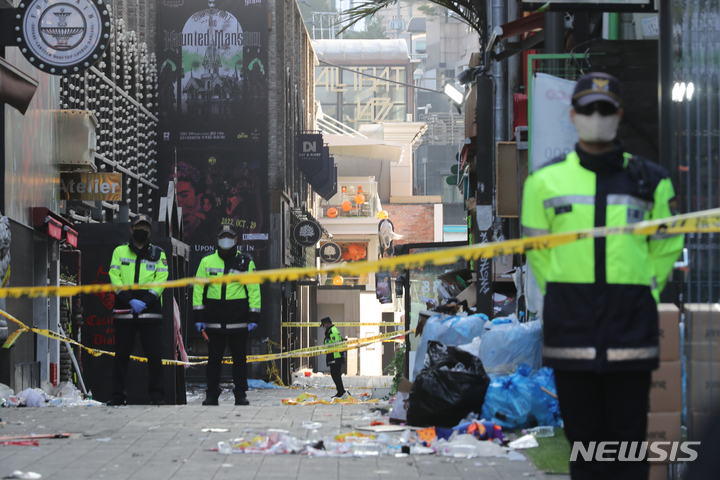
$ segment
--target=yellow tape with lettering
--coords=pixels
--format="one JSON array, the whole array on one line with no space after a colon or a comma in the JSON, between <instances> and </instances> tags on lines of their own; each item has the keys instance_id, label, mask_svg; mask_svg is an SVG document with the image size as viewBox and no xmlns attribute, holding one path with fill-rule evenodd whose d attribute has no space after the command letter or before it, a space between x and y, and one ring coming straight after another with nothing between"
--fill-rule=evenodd
<instances>
[{"instance_id":1,"label":"yellow tape with lettering","mask_svg":"<svg viewBox=\"0 0 720 480\"><path fill-rule=\"evenodd\" d=\"M720 232L720 208L615 227L600 227L585 230L559 233L492 243L484 243L387 258L379 260L326 265L320 268L282 268L235 275L225 275L214 278L184 278L165 282L125 285L124 288L133 290L157 287L174 288L195 285L235 283L249 284L303 280L320 274L357 276L382 270L391 270L421 267L428 264L441 265L453 263L461 259L474 260L512 254L519 254L531 250L544 250L571 243L582 239L631 234L647 236L654 235L670 235L688 233L709 233ZM83 293L94 293L116 291L118 287L111 284L90 284L77 286L16 287L0 289L0 298L16 298L26 296L33 298L43 296L73 296Z\"/></svg>"}]
</instances>

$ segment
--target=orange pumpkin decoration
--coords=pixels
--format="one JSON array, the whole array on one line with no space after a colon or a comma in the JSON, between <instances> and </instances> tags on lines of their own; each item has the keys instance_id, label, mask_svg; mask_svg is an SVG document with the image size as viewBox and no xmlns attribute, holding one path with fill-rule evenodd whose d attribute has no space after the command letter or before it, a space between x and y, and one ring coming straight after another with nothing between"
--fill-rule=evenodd
<instances>
[{"instance_id":1,"label":"orange pumpkin decoration","mask_svg":"<svg viewBox=\"0 0 720 480\"><path fill-rule=\"evenodd\" d=\"M377 213L377 218L380 219L387 219L388 217L388 212L385 210L381 210L381 211Z\"/></svg>"},{"instance_id":2,"label":"orange pumpkin decoration","mask_svg":"<svg viewBox=\"0 0 720 480\"><path fill-rule=\"evenodd\" d=\"M364 258L367 256L367 252L365 248L363 247L358 247L359 251L359 256L360 258Z\"/></svg>"},{"instance_id":3,"label":"orange pumpkin decoration","mask_svg":"<svg viewBox=\"0 0 720 480\"><path fill-rule=\"evenodd\" d=\"M342 259L345 261L350 261L351 259L351 255L349 251L343 251L342 254Z\"/></svg>"},{"instance_id":4,"label":"orange pumpkin decoration","mask_svg":"<svg viewBox=\"0 0 720 480\"><path fill-rule=\"evenodd\" d=\"M339 212L338 211L335 207L332 207L327 210L327 216L330 218L335 218L337 217Z\"/></svg>"},{"instance_id":5,"label":"orange pumpkin decoration","mask_svg":"<svg viewBox=\"0 0 720 480\"><path fill-rule=\"evenodd\" d=\"M358 246L355 244L351 244L348 248L348 250L351 256L354 257L358 254L359 250Z\"/></svg>"},{"instance_id":6,"label":"orange pumpkin decoration","mask_svg":"<svg viewBox=\"0 0 720 480\"><path fill-rule=\"evenodd\" d=\"M352 209L352 205L351 202L346 200L342 204L342 209L346 212L350 211Z\"/></svg>"},{"instance_id":7,"label":"orange pumpkin decoration","mask_svg":"<svg viewBox=\"0 0 720 480\"><path fill-rule=\"evenodd\" d=\"M354 200L356 204L361 205L365 202L365 196L362 194L360 193L355 196Z\"/></svg>"},{"instance_id":8,"label":"orange pumpkin decoration","mask_svg":"<svg viewBox=\"0 0 720 480\"><path fill-rule=\"evenodd\" d=\"M338 275L333 278L333 285L337 286L342 285L344 281L343 277L342 277Z\"/></svg>"}]
</instances>

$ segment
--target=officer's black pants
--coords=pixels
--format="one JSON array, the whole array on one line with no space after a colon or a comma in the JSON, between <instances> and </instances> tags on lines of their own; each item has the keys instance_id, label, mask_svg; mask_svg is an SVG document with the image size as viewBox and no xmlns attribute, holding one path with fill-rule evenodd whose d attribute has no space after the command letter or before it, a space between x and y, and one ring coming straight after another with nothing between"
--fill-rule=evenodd
<instances>
[{"instance_id":1,"label":"officer's black pants","mask_svg":"<svg viewBox=\"0 0 720 480\"><path fill-rule=\"evenodd\" d=\"M337 390L337 394L342 395L345 391L342 380L342 371L343 359L339 358L329 365L332 378L335 384Z\"/></svg>"},{"instance_id":2,"label":"officer's black pants","mask_svg":"<svg viewBox=\"0 0 720 480\"><path fill-rule=\"evenodd\" d=\"M651 372L625 372L602 374L588 372L556 371L555 376L560 408L565 427L565 433L572 448L573 442L582 442L585 450L590 442L596 442L596 448L601 441L632 442L646 442L648 404L651 376ZM575 462L570 462L571 480L634 480L647 479L649 474L649 464L645 461L638 462L598 461L586 462L580 454ZM619 446L609 448L617 450ZM611 457L606 454L604 458Z\"/></svg>"},{"instance_id":3,"label":"officer's black pants","mask_svg":"<svg viewBox=\"0 0 720 480\"><path fill-rule=\"evenodd\" d=\"M248 387L247 382L246 348L247 338L247 332L230 334L209 332L208 330L207 334L209 339L209 356L206 370L207 386L207 396L211 398L217 398L221 392L220 388L221 364L223 356L225 352L226 344L229 346L233 363L232 368L233 380L235 385L234 394L236 398L245 398Z\"/></svg>"},{"instance_id":4,"label":"officer's black pants","mask_svg":"<svg viewBox=\"0 0 720 480\"><path fill-rule=\"evenodd\" d=\"M127 378L130 356L135 344L135 336L139 331L140 341L145 355L148 359L149 377L148 392L152 400L164 399L165 394L163 377L162 358L162 325L158 323L145 324L141 323L122 323L115 325L115 356L113 374L113 383L112 400L122 400L126 398L125 386Z\"/></svg>"}]
</instances>

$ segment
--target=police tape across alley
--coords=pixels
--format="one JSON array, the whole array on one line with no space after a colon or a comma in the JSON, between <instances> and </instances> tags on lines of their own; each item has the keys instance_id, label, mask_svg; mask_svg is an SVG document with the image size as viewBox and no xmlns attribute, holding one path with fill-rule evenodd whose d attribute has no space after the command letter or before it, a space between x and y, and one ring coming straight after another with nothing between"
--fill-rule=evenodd
<instances>
[{"instance_id":1,"label":"police tape across alley","mask_svg":"<svg viewBox=\"0 0 720 480\"><path fill-rule=\"evenodd\" d=\"M674 235L688 233L707 233L720 232L720 209L713 209L651 221L647 221L616 227L601 227L579 231L565 232L499 242L479 244L411 255L404 255L380 260L336 265L319 268L290 268L223 276L211 279L190 277L159 283L127 285L128 289L155 287L174 288L210 283L238 283L245 284L299 280L315 276L322 273L356 275L380 271L417 267L429 264L442 265L455 262L459 259L472 260L510 254L517 254L532 250L545 250L575 242L583 239L627 234L651 236L656 235ZM348 350L400 337L415 331L391 332L361 339L273 354L247 356L247 362L258 362L295 357L307 357ZM111 284L92 284L79 286L15 287L0 289L0 298L9 297L72 296L82 293L92 293L113 291L117 288ZM115 353L86 347L75 341L51 331L28 326L1 309L0 314L18 325L19 329L12 333L3 346L9 348L23 332L31 332L81 347L95 356ZM192 362L164 359L163 364L192 366L206 363L206 357L192 357ZM148 361L144 358L132 356L135 361ZM228 358L223 363L232 363Z\"/></svg>"},{"instance_id":2,"label":"police tape across alley","mask_svg":"<svg viewBox=\"0 0 720 480\"><path fill-rule=\"evenodd\" d=\"M271 361L279 359L317 356L329 353L340 352L362 347L383 341L396 339L415 332L415 328L408 331L397 331L359 339L343 341L328 345L322 345L285 352L259 355L247 355L247 363ZM0 314L21 327L11 334L2 348L10 348L21 334L25 332L32 332L56 340L68 343L83 349L94 356L107 355L115 356L115 353L98 349L89 348L72 339L48 330L28 326L1 309ZM162 364L167 365L176 365L193 366L206 364L208 357L190 356L188 362L177 360L162 359ZM134 361L147 362L147 358L130 355ZM233 364L227 356L222 363Z\"/></svg>"},{"instance_id":3,"label":"police tape across alley","mask_svg":"<svg viewBox=\"0 0 720 480\"><path fill-rule=\"evenodd\" d=\"M531 250L545 250L587 239L629 234L646 236L720 232L720 208L673 216L668 218L623 225L564 232L503 241L477 244L434 251L386 258L380 260L335 264L319 268L293 268L275 269L209 278L188 277L164 282L126 285L126 289L135 290L155 287L176 288L194 285L235 283L252 284L304 280L321 274L354 275L419 267L430 264L439 265L451 264L462 258L467 261L521 253ZM75 286L13 287L0 289L0 298L60 296L73 296L83 293L113 292L118 288L111 284L91 284Z\"/></svg>"}]
</instances>

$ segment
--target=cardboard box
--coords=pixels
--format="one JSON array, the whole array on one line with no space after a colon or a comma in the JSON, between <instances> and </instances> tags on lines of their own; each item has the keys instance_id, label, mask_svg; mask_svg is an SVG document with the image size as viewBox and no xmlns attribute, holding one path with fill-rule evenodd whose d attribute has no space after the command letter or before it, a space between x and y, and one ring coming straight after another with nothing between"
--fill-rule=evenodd
<instances>
[{"instance_id":1,"label":"cardboard box","mask_svg":"<svg viewBox=\"0 0 720 480\"><path fill-rule=\"evenodd\" d=\"M701 441L705 432L705 430L711 419L711 414L706 412L693 411L690 415L690 419L688 427L688 441Z\"/></svg>"},{"instance_id":2,"label":"cardboard box","mask_svg":"<svg viewBox=\"0 0 720 480\"><path fill-rule=\"evenodd\" d=\"M467 287L461 294L456 297L460 302L467 301L468 308L471 308L475 306L477 301L477 291L476 282Z\"/></svg>"},{"instance_id":3,"label":"cardboard box","mask_svg":"<svg viewBox=\"0 0 720 480\"><path fill-rule=\"evenodd\" d=\"M685 320L686 341L691 342L715 342L720 346L720 305L716 304L687 304L684 306Z\"/></svg>"},{"instance_id":4,"label":"cardboard box","mask_svg":"<svg viewBox=\"0 0 720 480\"><path fill-rule=\"evenodd\" d=\"M661 464L651 463L650 466L649 480L668 480L668 464Z\"/></svg>"},{"instance_id":5,"label":"cardboard box","mask_svg":"<svg viewBox=\"0 0 720 480\"><path fill-rule=\"evenodd\" d=\"M720 342L710 341L687 341L684 346L685 350L685 354L688 360L708 362L720 362Z\"/></svg>"},{"instance_id":6,"label":"cardboard box","mask_svg":"<svg viewBox=\"0 0 720 480\"><path fill-rule=\"evenodd\" d=\"M712 411L714 406L720 405L720 362L713 362L688 360L686 364L687 385L686 386L686 399L688 411L693 411L708 412Z\"/></svg>"},{"instance_id":7,"label":"cardboard box","mask_svg":"<svg viewBox=\"0 0 720 480\"><path fill-rule=\"evenodd\" d=\"M648 425L647 442L679 442L682 440L681 423L681 411L669 412L652 413L648 414ZM669 463L672 444L661 445L662 450L666 451L667 455L666 461L661 463ZM656 454L648 449L648 459L653 458L657 458ZM653 463L659 463L661 462L650 462Z\"/></svg>"},{"instance_id":8,"label":"cardboard box","mask_svg":"<svg viewBox=\"0 0 720 480\"><path fill-rule=\"evenodd\" d=\"M673 362L661 362L659 368L652 373L652 380L650 394L650 412L670 412L681 411L683 407L682 398L682 366L680 360Z\"/></svg>"},{"instance_id":9,"label":"cardboard box","mask_svg":"<svg viewBox=\"0 0 720 480\"><path fill-rule=\"evenodd\" d=\"M660 361L665 362L676 361L680 359L680 339L679 332L680 312L678 307L673 304L658 304L659 324Z\"/></svg>"}]
</instances>

